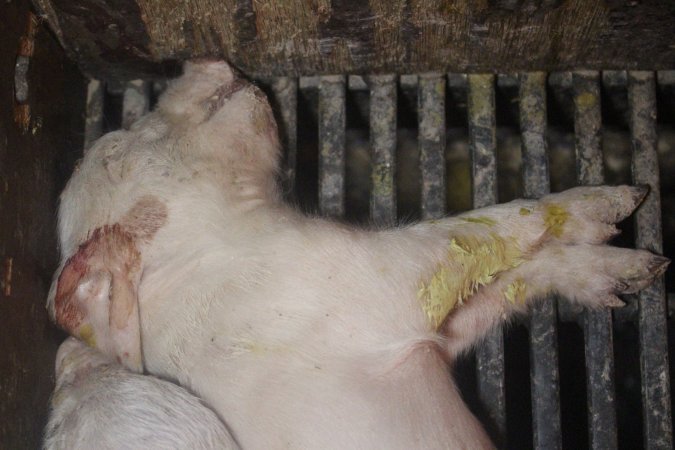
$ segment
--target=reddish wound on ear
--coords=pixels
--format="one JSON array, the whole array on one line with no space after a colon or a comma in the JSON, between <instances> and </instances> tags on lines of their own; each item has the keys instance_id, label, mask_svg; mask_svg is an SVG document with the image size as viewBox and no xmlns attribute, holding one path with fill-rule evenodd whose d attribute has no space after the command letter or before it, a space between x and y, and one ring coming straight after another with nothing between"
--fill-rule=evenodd
<instances>
[{"instance_id":1,"label":"reddish wound on ear","mask_svg":"<svg viewBox=\"0 0 675 450\"><path fill-rule=\"evenodd\" d=\"M58 279L57 290L54 303L55 307L56 321L58 325L68 332L74 332L81 323L84 317L84 313L75 301L74 294L78 287L79 281L84 277L87 272L88 266L88 245L90 241L85 242L87 243L82 244L76 253L68 259Z\"/></svg>"},{"instance_id":2,"label":"reddish wound on ear","mask_svg":"<svg viewBox=\"0 0 675 450\"><path fill-rule=\"evenodd\" d=\"M135 280L140 268L140 254L137 247L138 239L147 241L153 238L156 233L166 222L168 213L166 205L154 196L141 197L118 223L97 228L67 261L58 279L57 290L54 301L56 320L57 324L72 334L76 331L83 321L87 312L86 298L79 298L77 291L84 279L90 271L96 271L124 273L118 280ZM127 318L123 314L126 310L120 312L120 317L114 317L121 320ZM125 286L117 283L117 288ZM129 305L120 303L119 307Z\"/></svg>"},{"instance_id":3,"label":"reddish wound on ear","mask_svg":"<svg viewBox=\"0 0 675 450\"><path fill-rule=\"evenodd\" d=\"M140 255L135 246L133 236L118 224L113 225L96 228L86 242L82 243L76 253L68 259L58 279L57 290L55 297L55 311L57 324L70 333L75 332L85 317L86 311L78 300L87 300L78 298L77 291L83 279L90 270L109 270L113 268L124 270L129 273L139 269Z\"/></svg>"}]
</instances>

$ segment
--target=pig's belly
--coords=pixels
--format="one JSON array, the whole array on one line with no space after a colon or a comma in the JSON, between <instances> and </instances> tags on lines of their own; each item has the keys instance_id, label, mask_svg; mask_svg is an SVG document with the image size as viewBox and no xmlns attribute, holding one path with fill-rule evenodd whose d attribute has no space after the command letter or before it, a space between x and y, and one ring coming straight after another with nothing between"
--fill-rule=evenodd
<instances>
[{"instance_id":1,"label":"pig's belly","mask_svg":"<svg viewBox=\"0 0 675 450\"><path fill-rule=\"evenodd\" d=\"M255 367L243 363L244 368L206 371L194 379L193 387L225 420L242 447L246 449L371 449L379 448L396 449L477 449L492 448L480 425L465 407L440 356L428 345L411 352L398 364L385 370L366 360L356 363L295 364L291 359L260 358Z\"/></svg>"}]
</instances>

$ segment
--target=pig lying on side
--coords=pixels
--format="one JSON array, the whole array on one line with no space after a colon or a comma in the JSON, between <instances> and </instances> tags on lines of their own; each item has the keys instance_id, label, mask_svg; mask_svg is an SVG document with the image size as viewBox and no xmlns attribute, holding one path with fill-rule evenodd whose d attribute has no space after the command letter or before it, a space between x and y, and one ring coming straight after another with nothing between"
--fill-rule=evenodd
<instances>
[{"instance_id":1,"label":"pig lying on side","mask_svg":"<svg viewBox=\"0 0 675 450\"><path fill-rule=\"evenodd\" d=\"M276 127L268 102L258 89L237 77L224 62L186 63L184 75L170 85L154 112L141 119L130 130L106 134L89 150L61 197L59 231L63 259L51 290L48 307L58 324L75 336L95 339L96 347L131 368L176 380L204 399L226 422L243 449L368 448L491 448L488 437L464 404L448 372L448 365L492 329L553 290L592 309L623 304L615 295L641 290L665 270L669 260L645 251L604 246L617 231L614 224L630 214L647 193L645 187L581 187L535 200L520 200L448 218L390 230L365 230L304 216L283 204L276 181L280 152Z\"/></svg>"},{"instance_id":2,"label":"pig lying on side","mask_svg":"<svg viewBox=\"0 0 675 450\"><path fill-rule=\"evenodd\" d=\"M238 449L237 445L217 416L198 399L179 386L153 377L132 373L120 365L74 338L69 338L58 349L56 364L56 388L51 403L51 412L46 431L43 449L47 450L108 449L113 450L130 449Z\"/></svg>"}]
</instances>

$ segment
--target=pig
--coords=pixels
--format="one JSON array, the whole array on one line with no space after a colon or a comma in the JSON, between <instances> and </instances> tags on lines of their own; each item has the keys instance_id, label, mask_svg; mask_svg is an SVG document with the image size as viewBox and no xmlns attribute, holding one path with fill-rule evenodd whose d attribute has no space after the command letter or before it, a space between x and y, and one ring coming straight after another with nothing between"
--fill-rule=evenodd
<instances>
[{"instance_id":1,"label":"pig","mask_svg":"<svg viewBox=\"0 0 675 450\"><path fill-rule=\"evenodd\" d=\"M454 361L494 329L554 291L590 309L622 306L618 294L637 292L664 272L670 260L650 252L605 245L618 232L615 224L631 214L648 192L644 186L581 187L537 199L523 199L450 217L391 229L357 228L323 218L305 216L283 203L278 184L280 147L274 118L265 96L222 61L186 62L183 75L172 82L154 110L127 130L106 134L88 151L61 195L58 226L62 255L47 302L53 319L70 334L85 339L129 368L174 380L200 396L225 420L242 449L296 448L485 449L493 446L479 422L466 407L449 372Z\"/></svg>"},{"instance_id":2,"label":"pig","mask_svg":"<svg viewBox=\"0 0 675 450\"><path fill-rule=\"evenodd\" d=\"M105 355L70 336L59 347L56 360L56 388L51 401L51 412L45 434L43 450L106 449L114 450L129 449L235 449L239 448L220 419L197 398L177 385L154 377L131 372Z\"/></svg>"}]
</instances>

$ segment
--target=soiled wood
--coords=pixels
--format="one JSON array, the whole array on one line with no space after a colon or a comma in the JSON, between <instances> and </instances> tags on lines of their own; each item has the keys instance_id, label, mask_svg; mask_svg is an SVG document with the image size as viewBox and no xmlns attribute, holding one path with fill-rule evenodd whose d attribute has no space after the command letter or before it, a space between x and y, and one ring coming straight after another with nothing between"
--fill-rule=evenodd
<instances>
[{"instance_id":1,"label":"soiled wood","mask_svg":"<svg viewBox=\"0 0 675 450\"><path fill-rule=\"evenodd\" d=\"M639 2L580 0L515 1L459 0L316 0L311 2L300 0L118 0L111 2L96 0L34 0L35 5L48 21L69 54L77 60L84 71L99 78L131 78L165 74L171 71L171 62L193 57L225 57L250 76L351 73L478 72L585 69L657 69L675 67L675 10L669 0L656 0Z\"/></svg>"},{"instance_id":2,"label":"soiled wood","mask_svg":"<svg viewBox=\"0 0 675 450\"><path fill-rule=\"evenodd\" d=\"M40 447L48 409L48 401L53 389L54 360L59 338L56 327L49 323L45 303L52 275L58 263L56 235L56 208L58 196L81 153L83 137L86 85L74 64L67 60L58 43L44 26L31 20L29 0L19 0L10 2L0 2L0 15L3 25L0 43L0 319L0 449L35 449ZM15 90L15 63L18 54L25 56L20 94ZM23 113L19 122L14 115L18 106Z\"/></svg>"}]
</instances>

